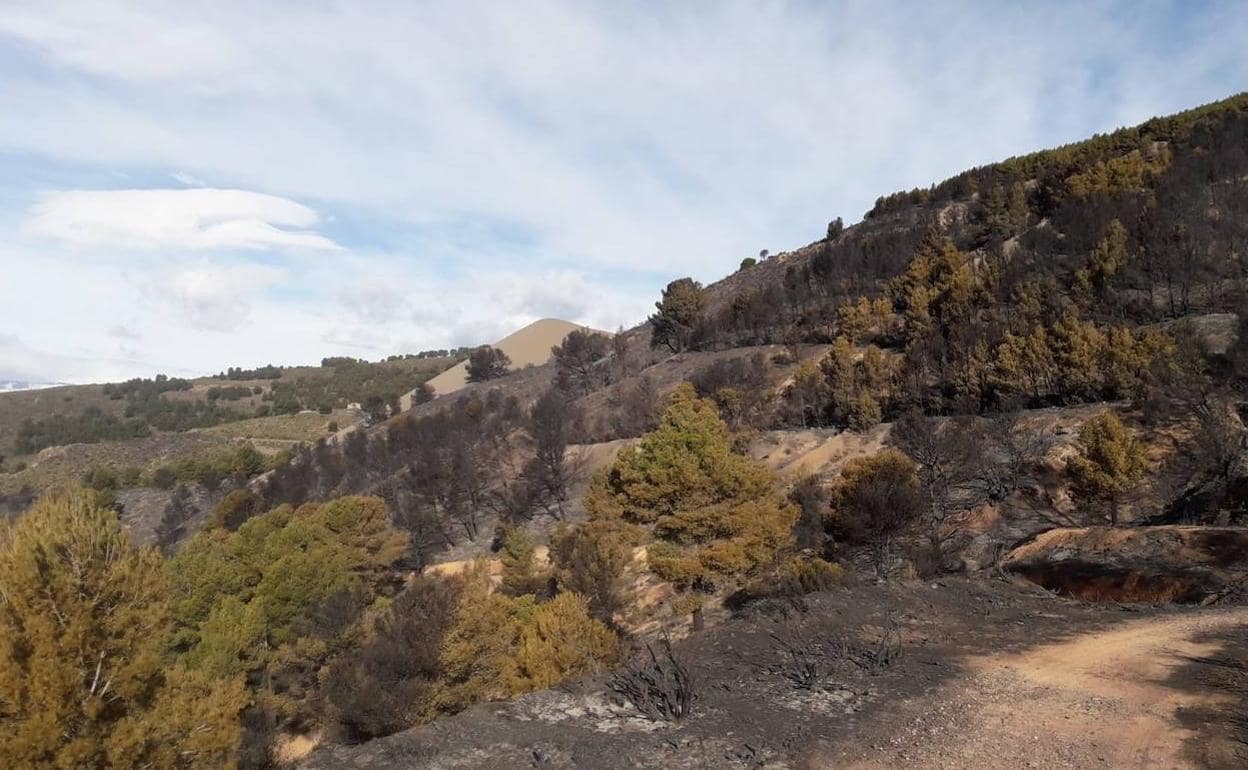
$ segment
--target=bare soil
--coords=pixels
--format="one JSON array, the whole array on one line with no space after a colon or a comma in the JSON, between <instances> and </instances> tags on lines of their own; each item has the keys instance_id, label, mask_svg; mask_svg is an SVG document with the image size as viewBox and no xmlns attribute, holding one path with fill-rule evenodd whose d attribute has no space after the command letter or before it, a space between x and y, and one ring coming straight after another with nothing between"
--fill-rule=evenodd
<instances>
[{"instance_id":1,"label":"bare soil","mask_svg":"<svg viewBox=\"0 0 1248 770\"><path fill-rule=\"evenodd\" d=\"M866 769L905 766L919 768L1159 768L1242 767L1248 756L1238 755L1236 741L1213 735L1214 722L1184 719L1187 714L1231 704L1223 694L1194 686L1187 662L1224 651L1225 641L1213 641L1209 635L1248 626L1248 609L1241 607L1173 616L1147 617L1020 653L976 655L966 662L967 672L934 697L927 714L916 714L887 748L874 752L866 750L814 753L808 766Z\"/></svg>"},{"instance_id":2,"label":"bare soil","mask_svg":"<svg viewBox=\"0 0 1248 770\"><path fill-rule=\"evenodd\" d=\"M462 714L359 746L321 746L305 763L310 768L896 768L1227 768L1244 766L1242 735L1236 717L1248 703L1248 687L1217 686L1208 672L1232 670L1217 661L1243 661L1248 654L1248 607L1170 608L1096 604L1057 598L1031 585L1000 579L953 578L937 581L862 585L808 597L803 610L763 604L674 646L692 666L700 684L693 714L681 723L649 722L608 690L602 677L500 703L480 705ZM873 666L845 650L873 650L887 628L901 639L901 657L890 665ZM807 687L796 685L794 648L809 650L818 675Z\"/></svg>"},{"instance_id":3,"label":"bare soil","mask_svg":"<svg viewBox=\"0 0 1248 770\"><path fill-rule=\"evenodd\" d=\"M233 438L267 442L271 445L284 444L288 446L303 442L312 442L329 435L327 429L330 424L338 424L339 432L359 422L361 415L354 410L338 409L327 415L312 411L306 411L291 415L274 415L225 423L200 430L201 432Z\"/></svg>"}]
</instances>

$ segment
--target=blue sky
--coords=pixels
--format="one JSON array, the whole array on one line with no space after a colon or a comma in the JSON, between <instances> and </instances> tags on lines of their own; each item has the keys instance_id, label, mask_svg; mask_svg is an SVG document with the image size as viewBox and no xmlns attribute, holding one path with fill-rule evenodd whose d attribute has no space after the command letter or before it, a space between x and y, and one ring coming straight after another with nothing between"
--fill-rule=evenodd
<instances>
[{"instance_id":1,"label":"blue sky","mask_svg":"<svg viewBox=\"0 0 1248 770\"><path fill-rule=\"evenodd\" d=\"M550 315L609 329L640 322L665 282L684 275L713 281L762 248L783 251L814 240L833 216L856 222L878 195L940 180L963 169L1208 102L1248 88L1248 7L1240 3L602 3L561 1L500 3L254 3L0 2L0 379L95 381L162 372L197 375L235 365L314 362L327 355L365 356L491 341L532 320Z\"/></svg>"}]
</instances>

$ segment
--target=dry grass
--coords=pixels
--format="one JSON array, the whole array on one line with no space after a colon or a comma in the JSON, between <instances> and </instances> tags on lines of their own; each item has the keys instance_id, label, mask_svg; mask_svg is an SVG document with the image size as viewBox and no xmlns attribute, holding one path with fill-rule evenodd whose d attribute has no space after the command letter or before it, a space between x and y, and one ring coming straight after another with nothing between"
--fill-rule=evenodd
<instances>
[{"instance_id":1,"label":"dry grass","mask_svg":"<svg viewBox=\"0 0 1248 770\"><path fill-rule=\"evenodd\" d=\"M118 471L128 467L150 470L178 459L200 455L229 446L233 443L228 437L199 432L186 433L165 433L132 440L69 445L49 448L30 458L28 467L21 472L0 474L0 493L14 493L24 488L42 490L79 481L85 472L96 467L106 467Z\"/></svg>"},{"instance_id":2,"label":"dry grass","mask_svg":"<svg viewBox=\"0 0 1248 770\"><path fill-rule=\"evenodd\" d=\"M288 735L279 736L275 752L277 761L284 766L291 765L305 758L321 743L322 739L320 732L314 732L310 734Z\"/></svg>"},{"instance_id":3,"label":"dry grass","mask_svg":"<svg viewBox=\"0 0 1248 770\"><path fill-rule=\"evenodd\" d=\"M0 454L10 455L22 421L29 418L38 420L56 415L76 415L92 406L117 417L123 416L127 403L126 399L109 399L102 384L70 385L37 390L0 393ZM171 401L207 401L208 391L213 388L243 387L262 390L236 400L222 400L217 402L220 407L244 415L255 414L257 408L268 403L263 398L275 383L293 383L303 380L310 387L334 381L335 369L322 367L289 367L284 369L280 379L229 380L206 377L191 379L190 390L164 392L160 398ZM243 426L241 433L228 429L221 435L291 441L313 440L323 434L324 424L335 419L344 427L355 422L356 418L341 411L327 418L317 415L321 420L319 428L309 425L316 420L307 419L286 425L279 422L266 423L241 420L233 424ZM414 383L445 370L453 358L430 359L375 362L369 365L379 378L409 372Z\"/></svg>"},{"instance_id":4,"label":"dry grass","mask_svg":"<svg viewBox=\"0 0 1248 770\"><path fill-rule=\"evenodd\" d=\"M312 412L304 412L292 415L278 415L237 421L202 429L198 432L231 438L301 442L311 442L328 434L328 425L335 421L340 430L357 423L359 414L349 410L336 410L328 415Z\"/></svg>"},{"instance_id":5,"label":"dry grass","mask_svg":"<svg viewBox=\"0 0 1248 770\"><path fill-rule=\"evenodd\" d=\"M307 413L242 420L208 428L180 433L160 433L137 439L52 447L26 459L28 467L20 472L0 474L0 494L16 493L24 488L43 490L79 481L87 470L104 467L119 471L130 466L147 471L176 460L197 456L235 444L241 440L250 441L264 453L271 454L299 442L310 442L327 435L327 425L335 420L341 430L354 424L359 417L349 410L338 410L331 414ZM82 392L96 386L76 386L73 390ZM124 400L111 403L124 405Z\"/></svg>"},{"instance_id":6,"label":"dry grass","mask_svg":"<svg viewBox=\"0 0 1248 770\"><path fill-rule=\"evenodd\" d=\"M835 476L849 459L875 454L884 447L891 429L891 423L883 423L865 432L822 430L765 431L750 447L750 453L754 458L762 461L782 477L796 478L805 473L817 473L829 478Z\"/></svg>"},{"instance_id":7,"label":"dry grass","mask_svg":"<svg viewBox=\"0 0 1248 770\"><path fill-rule=\"evenodd\" d=\"M0 393L0 453L8 454L13 447L19 428L24 420L45 418L58 414L77 413L95 406L106 413L121 417L125 408L125 400L113 400L104 394L102 385L72 385L43 389Z\"/></svg>"}]
</instances>

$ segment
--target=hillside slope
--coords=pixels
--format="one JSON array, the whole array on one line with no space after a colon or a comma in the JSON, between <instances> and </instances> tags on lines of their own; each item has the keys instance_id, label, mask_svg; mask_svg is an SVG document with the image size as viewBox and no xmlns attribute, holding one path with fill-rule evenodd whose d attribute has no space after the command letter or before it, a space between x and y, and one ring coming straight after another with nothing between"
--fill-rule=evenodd
<instances>
[{"instance_id":1,"label":"hillside slope","mask_svg":"<svg viewBox=\"0 0 1248 770\"><path fill-rule=\"evenodd\" d=\"M809 597L809 612L782 618L744 617L677 645L696 673L703 693L691 718L675 723L642 720L596 679L489 705L357 747L322 747L300 766L313 770L335 768L504 770L516 767L720 770L745 767L806 768L971 768L980 769L1122 767L1189 769L1238 767L1234 710L1245 706L1242 694L1205 689L1202 684L1220 660L1243 654L1248 611L1241 607L1180 613L1150 609L1140 613L1060 602L1024 588L954 578L931 584L920 582L861 587ZM798 663L785 645L871 636L891 622L900 627L902 657L890 665L868 672L843 659L827 662L827 677L808 690L792 682Z\"/></svg>"},{"instance_id":2,"label":"hillside slope","mask_svg":"<svg viewBox=\"0 0 1248 770\"><path fill-rule=\"evenodd\" d=\"M545 364L551 359L551 348L559 345L569 333L584 327L558 319L540 319L510 334L492 345L510 357L512 369L518 369ZM467 361L459 363L427 381L427 385L431 387L437 395L446 395L460 391L467 383ZM404 410L411 409L414 391L410 391L402 396L401 405Z\"/></svg>"},{"instance_id":3,"label":"hillside slope","mask_svg":"<svg viewBox=\"0 0 1248 770\"><path fill-rule=\"evenodd\" d=\"M1150 450L1155 470L1149 495L1127 519L1167 507L1167 494L1197 479L1199 461L1163 478L1160 466L1192 452L1190 417L1211 394L1238 391L1248 364L1238 330L1247 285L1242 279L1248 240L1248 94L1183 113L967 172L930 188L882 197L864 220L847 228L834 221L823 239L747 267L705 287L677 346L653 345L650 322L624 332L598 365L604 375L591 389L560 396L574 414L570 442L603 445L652 430L667 393L685 381L716 402L731 428L749 434L814 430L860 434L913 413L981 420L1023 411L1070 444L1083 421L1111 407L1160 443ZM349 463L323 462L309 453L264 493L275 503L356 491L386 494L399 519L459 508L456 489L423 489L408 469L447 461L446 449L464 447L486 503L504 491L531 451L527 411L557 380L547 350L573 326L552 321L520 332L500 346L537 339L512 357L516 370L500 379L464 386L462 366L430 381L457 396L421 404L357 437ZM1092 514L1073 509L1056 478L1033 488L1058 498L1026 502L995 518L1002 537L1028 535L1037 527L1028 506L1083 524ZM879 441L838 440L808 462L782 463L790 482L804 468L830 482L845 459L879 448ZM452 523L440 548L483 547L489 542ZM1056 407L1069 419L1053 419L1038 411ZM1062 457L1042 474L1060 477Z\"/></svg>"},{"instance_id":4,"label":"hillside slope","mask_svg":"<svg viewBox=\"0 0 1248 770\"><path fill-rule=\"evenodd\" d=\"M667 285L649 321L604 343L551 321L502 342L518 368L484 382L442 381L451 394L400 411L378 392L362 406L369 418L347 430L309 416L318 438L274 462L240 462L248 482L176 556L192 596L201 580L216 597L193 618L201 634L229 632L237 595L211 565L265 585L246 610L263 610L274 597L355 584L365 591L311 596L300 610L246 640L248 682L256 696L247 742L289 758L325 739L313 766L422 767L605 767L1188 766L1244 739L1243 725L1216 712L1243 713L1245 681L1223 682L1228 699L1209 694L1209 671L1244 677L1243 608L1200 606L1244 601L1248 503L1248 95L967 173L928 188L884 197L858 225L832 220L820 241L743 268L706 288L687 278ZM202 526L211 497L171 504L128 489L118 497L131 528L178 534ZM271 396L295 407L324 403L325 389L298 383ZM1189 602L1185 608L1120 607L1114 599ZM631 653L650 671L620 670L605 672ZM334 367L371 377L372 365L340 360ZM318 576L349 564L361 565L338 583ZM676 637L676 658L643 651ZM1046 588L1106 603L1066 602ZM432 576L460 572L465 584Z\"/></svg>"}]
</instances>

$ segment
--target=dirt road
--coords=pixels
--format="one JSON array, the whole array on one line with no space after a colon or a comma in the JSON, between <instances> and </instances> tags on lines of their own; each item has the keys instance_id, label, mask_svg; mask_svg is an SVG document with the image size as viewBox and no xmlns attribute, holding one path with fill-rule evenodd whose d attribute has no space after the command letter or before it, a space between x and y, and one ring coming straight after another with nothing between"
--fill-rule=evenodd
<instances>
[{"instance_id":1,"label":"dirt road","mask_svg":"<svg viewBox=\"0 0 1248 770\"><path fill-rule=\"evenodd\" d=\"M806 766L869 769L896 767L899 759L909 768L1117 768L1158 769L1240 767L1244 759L1234 757L1229 741L1216 741L1210 734L1209 710L1228 705L1223 694L1196 681L1202 666L1189 658L1219 654L1225 646L1218 635L1248 635L1248 608L1239 607L1144 618L1104 631L1086 633L1019 654L987 655L970 659L967 675L949 683L941 697L931 700L890 743L879 758L809 757Z\"/></svg>"},{"instance_id":2,"label":"dirt road","mask_svg":"<svg viewBox=\"0 0 1248 770\"><path fill-rule=\"evenodd\" d=\"M909 768L961 770L1043 768L1050 770L1244 768L1245 730L1235 719L1248 711L1248 670L1199 662L1212 655L1234 662L1248 660L1248 607L1194 608L1103 605L1059 599L1021 582L951 578L942 581L872 584L807 596L804 612L737 615L675 646L697 675L698 693L694 715L679 723L649 723L617 703L598 679L475 709L359 746L323 746L306 761L305 768L391 770L511 770L522 767L564 770L875 770ZM886 625L898 629L901 657L881 668L865 667L842 656L836 640L867 640ZM815 661L792 653L812 641L827 643ZM796 687L793 675L814 666L820 682Z\"/></svg>"}]
</instances>

